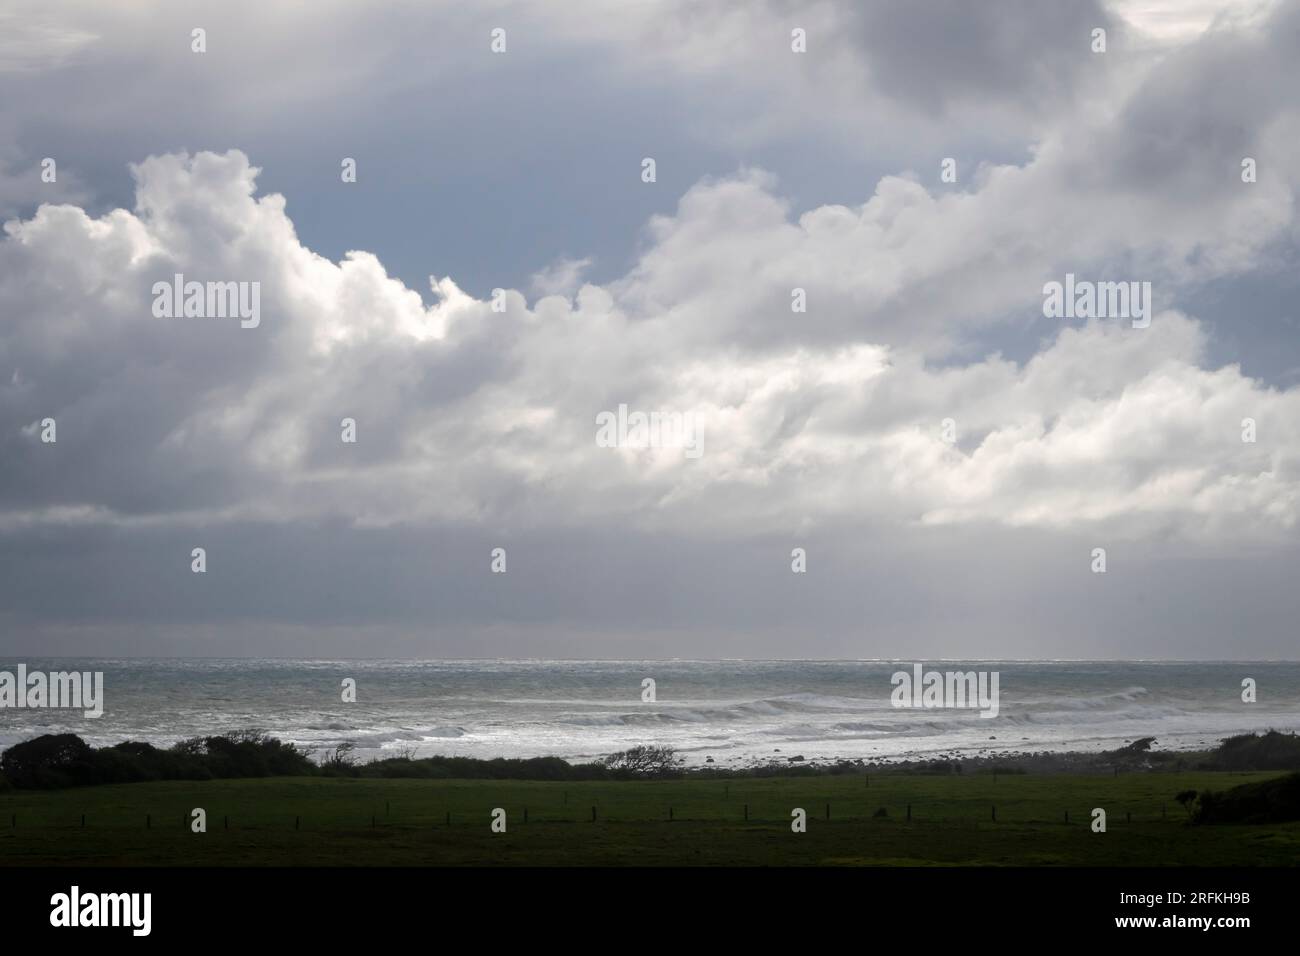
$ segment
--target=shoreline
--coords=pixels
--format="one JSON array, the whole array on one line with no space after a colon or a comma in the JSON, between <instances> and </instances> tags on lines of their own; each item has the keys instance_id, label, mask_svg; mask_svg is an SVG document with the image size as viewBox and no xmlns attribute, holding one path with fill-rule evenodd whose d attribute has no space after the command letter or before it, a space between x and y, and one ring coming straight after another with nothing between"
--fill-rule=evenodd
<instances>
[{"instance_id":1,"label":"shoreline","mask_svg":"<svg viewBox=\"0 0 1300 956\"><path fill-rule=\"evenodd\" d=\"M677 773L686 777L737 774L783 775L792 773L839 774L856 772L995 773L1073 773L1110 770L1118 765L1127 770L1188 769L1209 758L1224 742L1241 734L1196 735L1196 741L1182 740L1163 745L1157 737L1099 739L1091 749L1068 745L1062 749L1015 747L938 746L890 754L865 754L828 749L828 741L803 741L809 747L788 746L763 754L750 752L731 754L705 747L675 748L670 744L656 744L672 750L680 762ZM598 765L618 751L572 754L542 753L499 753L488 756L462 752L415 747L355 747L351 752L354 767L405 761L451 760L471 763L561 761L572 767ZM338 746L315 741L295 741L292 736L268 732L266 736L294 746L315 766L324 767ZM95 737L81 738L98 750L143 743L166 751L181 741L166 737L153 740L116 736L107 740ZM0 745L0 753L12 747L46 735L37 734ZM197 738L253 732L241 729ZM1276 728L1260 728L1250 734L1276 733Z\"/></svg>"}]
</instances>

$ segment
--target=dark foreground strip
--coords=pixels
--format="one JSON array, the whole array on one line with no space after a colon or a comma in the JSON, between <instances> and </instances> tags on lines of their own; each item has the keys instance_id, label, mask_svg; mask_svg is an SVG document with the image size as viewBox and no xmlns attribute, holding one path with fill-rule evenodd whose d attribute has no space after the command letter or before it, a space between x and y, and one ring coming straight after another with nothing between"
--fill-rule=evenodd
<instances>
[{"instance_id":1,"label":"dark foreground strip","mask_svg":"<svg viewBox=\"0 0 1300 956\"><path fill-rule=\"evenodd\" d=\"M794 937L816 946L830 939L934 944L1020 938L1023 932L1049 931L1061 940L1132 934L1183 939L1196 935L1230 943L1256 932L1276 933L1293 923L1295 870L1245 869L605 869L113 869L68 867L43 869L0 868L0 894L7 942L78 934L78 946L94 937L131 946L277 942L372 945L396 927L430 939L470 934L470 939L581 943L584 948L638 941L659 947L685 942L685 934L729 943ZM81 901L104 894L137 894L150 893L149 936L138 937L130 926L57 928L50 925L58 894Z\"/></svg>"}]
</instances>

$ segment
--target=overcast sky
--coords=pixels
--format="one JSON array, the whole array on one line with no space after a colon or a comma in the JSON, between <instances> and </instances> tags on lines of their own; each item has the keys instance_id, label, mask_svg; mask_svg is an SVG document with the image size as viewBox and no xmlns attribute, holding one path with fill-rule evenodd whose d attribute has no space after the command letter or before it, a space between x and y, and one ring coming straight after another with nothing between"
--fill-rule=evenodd
<instances>
[{"instance_id":1,"label":"overcast sky","mask_svg":"<svg viewBox=\"0 0 1300 956\"><path fill-rule=\"evenodd\" d=\"M0 647L0 654L490 657L1296 658L1300 616L1300 246L1300 2L962 0L769 2L132 3L7 1L0 9ZM244 329L237 318L157 317L154 282L185 279L260 283L260 325ZM1044 317L1044 283L1078 280L1150 282L1152 319ZM595 421L620 407L694 416L703 447L601 447ZM492 549L506 549L506 574L491 572ZM807 572L792 571L793 548L806 549Z\"/></svg>"}]
</instances>

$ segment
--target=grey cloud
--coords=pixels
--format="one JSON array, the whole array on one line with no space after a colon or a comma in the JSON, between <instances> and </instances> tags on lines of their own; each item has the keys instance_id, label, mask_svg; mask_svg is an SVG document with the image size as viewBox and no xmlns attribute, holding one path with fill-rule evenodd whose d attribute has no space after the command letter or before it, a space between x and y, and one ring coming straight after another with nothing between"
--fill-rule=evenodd
<instances>
[{"instance_id":1,"label":"grey cloud","mask_svg":"<svg viewBox=\"0 0 1300 956\"><path fill-rule=\"evenodd\" d=\"M248 526L198 532L8 536L0 541L0 560L13 594L1 623L7 653L88 654L127 649L134 654L381 656L586 656L616 658L969 656L974 647L984 656L1008 658L1170 656L1221 660L1227 640L1236 655L1284 659L1293 649L1286 636L1300 606L1289 582L1299 557L1291 547L1268 562L1214 548L1193 548L1172 559L1150 544L1110 548L1111 574L1097 577L1088 570L1093 540L976 529L957 534L929 529L903 534L863 525L826 533L704 541L611 531L508 536L448 527L435 536L412 531ZM197 541L209 547L209 573L190 574L188 550ZM490 547L506 546L511 569L505 576L486 573ZM792 541L808 549L809 574L789 573Z\"/></svg>"},{"instance_id":2,"label":"grey cloud","mask_svg":"<svg viewBox=\"0 0 1300 956\"><path fill-rule=\"evenodd\" d=\"M845 5L852 41L865 59L871 81L890 96L942 119L962 110L993 108L1015 109L1033 117L1047 110L1068 109L1078 86L1107 64L1091 52L1091 30L1102 27L1108 31L1108 50L1114 50L1122 39L1122 27L1098 0L1074 3L1036 2L1032 0L1004 0L975 4L955 0L915 3L889 1Z\"/></svg>"}]
</instances>

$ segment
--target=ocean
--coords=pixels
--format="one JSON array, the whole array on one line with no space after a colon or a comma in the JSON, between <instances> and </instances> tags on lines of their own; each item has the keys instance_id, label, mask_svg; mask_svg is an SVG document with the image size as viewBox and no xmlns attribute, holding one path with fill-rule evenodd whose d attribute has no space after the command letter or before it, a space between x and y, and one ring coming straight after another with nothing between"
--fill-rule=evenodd
<instances>
[{"instance_id":1,"label":"ocean","mask_svg":"<svg viewBox=\"0 0 1300 956\"><path fill-rule=\"evenodd\" d=\"M0 659L0 670L101 671L104 675L104 714L97 720L66 710L0 708L0 747L44 733L76 733L97 747L130 739L166 745L188 737L253 728L313 749L318 757L349 741L361 760L404 753L497 757L555 756L587 761L639 744L672 745L689 765L743 766L771 760L881 760L1022 752L1096 751L1154 735L1157 749L1196 749L1238 732L1300 729L1300 662L1138 662L1008 661L922 662L927 670L998 672L999 713L989 720L973 709L893 707L891 674L912 669L912 661L484 661L131 659ZM1258 702L1242 702L1244 678L1256 681ZM357 702L343 703L342 683L355 679ZM643 701L643 680L654 680L655 701Z\"/></svg>"}]
</instances>

